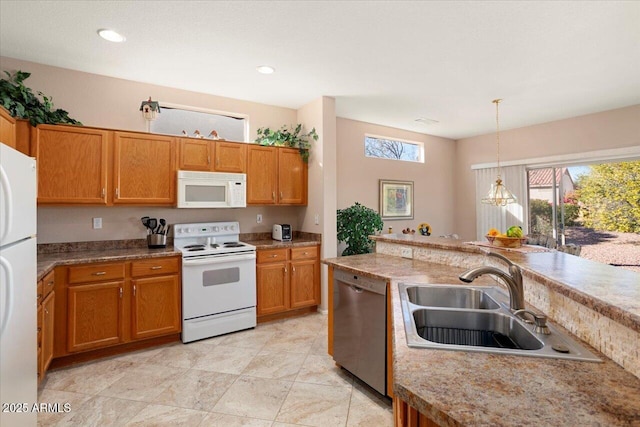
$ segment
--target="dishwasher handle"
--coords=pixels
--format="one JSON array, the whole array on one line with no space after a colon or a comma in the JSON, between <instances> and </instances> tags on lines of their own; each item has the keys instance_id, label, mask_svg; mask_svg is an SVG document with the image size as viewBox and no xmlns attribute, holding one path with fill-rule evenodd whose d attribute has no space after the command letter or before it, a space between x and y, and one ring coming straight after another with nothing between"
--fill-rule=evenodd
<instances>
[{"instance_id":1,"label":"dishwasher handle","mask_svg":"<svg viewBox=\"0 0 640 427\"><path fill-rule=\"evenodd\" d=\"M357 293L361 293L364 291L372 292L377 294L386 295L387 289L387 281L384 279L379 279L356 275L347 271L339 270L334 270L334 286L338 283L342 283L350 288Z\"/></svg>"}]
</instances>

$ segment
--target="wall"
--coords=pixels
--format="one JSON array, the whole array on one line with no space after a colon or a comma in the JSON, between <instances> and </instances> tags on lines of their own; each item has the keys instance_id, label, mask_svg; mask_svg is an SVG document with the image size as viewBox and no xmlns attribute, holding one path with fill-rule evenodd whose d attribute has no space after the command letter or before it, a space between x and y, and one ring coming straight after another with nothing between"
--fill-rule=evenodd
<instances>
[{"instance_id":1,"label":"wall","mask_svg":"<svg viewBox=\"0 0 640 427\"><path fill-rule=\"evenodd\" d=\"M500 160L505 161L574 154L578 160L583 152L638 146L640 145L640 104L629 107L515 129L500 132ZM476 235L475 194L475 177L471 165L496 161L496 148L495 133L457 140L455 146L455 227L462 239L474 239ZM508 112L504 112L500 121L508 128ZM487 120L492 120L488 114Z\"/></svg>"},{"instance_id":2,"label":"wall","mask_svg":"<svg viewBox=\"0 0 640 427\"><path fill-rule=\"evenodd\" d=\"M384 233L391 226L396 233L407 227L417 230L419 223L428 222L432 227L434 236L459 232L455 228L453 212L454 172L452 166L455 161L455 142L449 139L416 133L342 118L337 118L337 209L347 208L356 202L378 211L379 207L379 179L403 180L414 181L414 220L387 220L384 224ZM364 157L364 139L365 133L425 143L425 163L419 163Z\"/></svg>"},{"instance_id":3,"label":"wall","mask_svg":"<svg viewBox=\"0 0 640 427\"><path fill-rule=\"evenodd\" d=\"M212 95L108 77L3 57L0 57L1 69L9 71L22 70L32 74L24 83L35 91L40 91L53 98L54 107L68 111L71 117L80 121L86 126L91 126L141 131L146 131L146 123L139 110L140 104L150 96L156 101L195 107L249 115L250 125L249 141L256 138L256 129L267 126L278 127L284 124L296 124L296 110Z\"/></svg>"},{"instance_id":4,"label":"wall","mask_svg":"<svg viewBox=\"0 0 640 427\"><path fill-rule=\"evenodd\" d=\"M54 106L68 111L71 117L81 121L83 125L140 131L146 131L146 123L139 111L140 103L150 96L158 101L249 115L251 140L255 139L257 128L265 126L279 127L283 124L296 124L297 110L272 106L113 78L2 57L0 61L2 70L11 71L20 70L32 73L25 83L34 91L40 91L53 98ZM161 217L172 223L236 220L240 221L242 232L269 232L273 223L291 223L295 230L300 228L299 213L304 208L251 207L244 209L179 209L148 207L39 207L38 212L38 242L43 243L144 238L145 232L139 220L142 216ZM92 217L103 217L103 227L100 231L91 229ZM264 215L262 224L255 223L258 212Z\"/></svg>"},{"instance_id":5,"label":"wall","mask_svg":"<svg viewBox=\"0 0 640 427\"><path fill-rule=\"evenodd\" d=\"M336 256L337 243L336 232L336 120L335 111L335 98L322 97L304 106L298 110L298 122L303 123L308 131L311 127L315 127L319 137L318 142L312 142L312 150L309 161L309 173L308 204L307 209L301 212L302 216L299 221L302 231L321 233L323 237L322 241L321 258L331 258ZM326 265L321 265L321 310L327 310L328 294L328 269Z\"/></svg>"}]
</instances>

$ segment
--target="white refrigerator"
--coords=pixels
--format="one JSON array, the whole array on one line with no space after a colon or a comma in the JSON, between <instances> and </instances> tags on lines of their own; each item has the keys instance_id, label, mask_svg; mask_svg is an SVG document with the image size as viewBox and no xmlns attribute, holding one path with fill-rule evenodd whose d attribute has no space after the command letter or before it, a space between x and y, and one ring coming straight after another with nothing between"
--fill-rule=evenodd
<instances>
[{"instance_id":1,"label":"white refrigerator","mask_svg":"<svg viewBox=\"0 0 640 427\"><path fill-rule=\"evenodd\" d=\"M37 309L36 283L37 279L36 242L36 161L4 144L0 144L0 399L2 406L0 413L0 426L36 426L38 413L31 411L37 400Z\"/></svg>"}]
</instances>

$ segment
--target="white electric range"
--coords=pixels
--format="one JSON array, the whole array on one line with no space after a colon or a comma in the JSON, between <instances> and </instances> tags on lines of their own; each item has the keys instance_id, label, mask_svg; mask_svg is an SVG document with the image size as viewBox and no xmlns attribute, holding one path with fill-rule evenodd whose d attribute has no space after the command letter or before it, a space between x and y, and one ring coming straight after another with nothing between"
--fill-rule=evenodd
<instances>
[{"instance_id":1,"label":"white electric range","mask_svg":"<svg viewBox=\"0 0 640 427\"><path fill-rule=\"evenodd\" d=\"M184 343L245 329L256 327L256 247L239 241L239 222L213 222L208 223L175 224L174 229L174 246L182 252L182 313L183 317L182 330L182 339Z\"/></svg>"}]
</instances>

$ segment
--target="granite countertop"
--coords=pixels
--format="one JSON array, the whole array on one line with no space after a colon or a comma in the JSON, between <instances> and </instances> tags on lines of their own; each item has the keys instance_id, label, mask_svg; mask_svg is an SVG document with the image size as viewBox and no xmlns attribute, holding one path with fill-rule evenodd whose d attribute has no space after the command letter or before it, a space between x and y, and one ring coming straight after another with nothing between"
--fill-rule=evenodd
<instances>
[{"instance_id":1,"label":"granite countertop","mask_svg":"<svg viewBox=\"0 0 640 427\"><path fill-rule=\"evenodd\" d=\"M245 244L246 243L256 246L257 250L263 249L267 249L288 248L302 246L319 245L322 243L314 240L300 239L295 239L291 241L287 242L280 241L269 239L262 239L260 240L245 240Z\"/></svg>"},{"instance_id":2,"label":"granite countertop","mask_svg":"<svg viewBox=\"0 0 640 427\"><path fill-rule=\"evenodd\" d=\"M391 280L393 346L394 394L441 425L449 426L470 425L640 425L640 380L587 344L582 343L602 359L600 363L456 351L411 348L407 346L398 288L398 282L442 283L464 285L457 277L465 269L380 254L368 254L328 259L322 262L334 267L370 277ZM494 281L481 277L474 281L474 285L495 285Z\"/></svg>"},{"instance_id":3,"label":"granite countertop","mask_svg":"<svg viewBox=\"0 0 640 427\"><path fill-rule=\"evenodd\" d=\"M439 249L481 255L491 251L498 252L520 266L524 276L544 283L548 287L635 331L640 331L640 273L592 261L557 251L522 253L496 247L491 249L470 244L461 240L429 237L417 235L391 235L371 236L374 241L433 249Z\"/></svg>"},{"instance_id":4,"label":"granite countertop","mask_svg":"<svg viewBox=\"0 0 640 427\"><path fill-rule=\"evenodd\" d=\"M166 248L150 249L145 247L141 248L106 249L102 250L86 250L38 254L37 259L37 280L39 280L56 266L89 263L115 261L121 261L137 259L177 256L182 255L179 251L168 245Z\"/></svg>"},{"instance_id":5,"label":"granite countertop","mask_svg":"<svg viewBox=\"0 0 640 427\"><path fill-rule=\"evenodd\" d=\"M87 248L83 250L77 250L78 244L73 243L67 244L56 244L56 249L61 250L67 248L71 250L48 253L39 253L37 257L37 280L39 280L56 266L100 262L117 261L172 256L180 256L181 252L169 245L165 248L150 249L145 246L139 246L139 242L133 241L127 241L130 247L118 247L111 242L106 240L102 249L96 249L96 241L80 247ZM320 245L319 241L303 239L296 239L290 242L262 239L264 240L249 240L245 242L254 245L257 249L286 248L301 246ZM131 247L137 245L139 247Z\"/></svg>"}]
</instances>

